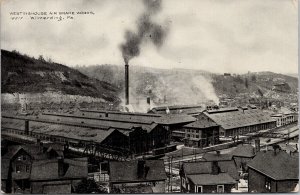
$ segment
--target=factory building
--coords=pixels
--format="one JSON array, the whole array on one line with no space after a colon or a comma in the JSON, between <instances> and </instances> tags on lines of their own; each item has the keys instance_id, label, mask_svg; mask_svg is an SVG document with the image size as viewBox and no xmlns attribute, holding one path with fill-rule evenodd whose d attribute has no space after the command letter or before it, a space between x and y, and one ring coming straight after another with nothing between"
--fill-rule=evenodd
<instances>
[{"instance_id":1,"label":"factory building","mask_svg":"<svg viewBox=\"0 0 300 195\"><path fill-rule=\"evenodd\" d=\"M183 140L185 145L191 147L200 147L200 148L209 146L214 145L219 143L219 124L218 126L215 122L208 120L198 119L198 120L183 126L182 130L173 131L173 135L174 139L181 140Z\"/></svg>"},{"instance_id":2,"label":"factory building","mask_svg":"<svg viewBox=\"0 0 300 195\"><path fill-rule=\"evenodd\" d=\"M135 123L115 121L110 121L82 118L78 118L69 116L45 115L41 115L37 116L28 116L16 117L2 116L2 130L5 134L24 135L32 137L37 139L61 143L72 146L85 146L87 150L89 145L96 145L102 148L111 149L111 151L126 152L133 154L139 154L147 152L153 149L166 146L169 142L169 135L167 130L160 125L153 123Z\"/></svg>"},{"instance_id":3,"label":"factory building","mask_svg":"<svg viewBox=\"0 0 300 195\"><path fill-rule=\"evenodd\" d=\"M281 107L277 112L272 114L271 117L276 120L277 124L277 127L283 126L298 121L298 112L294 112L289 109L285 107Z\"/></svg>"},{"instance_id":4,"label":"factory building","mask_svg":"<svg viewBox=\"0 0 300 195\"><path fill-rule=\"evenodd\" d=\"M256 132L262 130L271 129L276 127L276 121L269 116L269 115L254 107L234 107L230 108L223 108L212 110L206 110L198 116L199 119L204 120L210 120L221 126L220 127L220 137L232 137L242 135L249 133Z\"/></svg>"},{"instance_id":5,"label":"factory building","mask_svg":"<svg viewBox=\"0 0 300 195\"><path fill-rule=\"evenodd\" d=\"M96 118L99 120L116 121L136 123L150 124L155 123L163 127L167 130L168 130L170 138L168 139L174 138L172 134L176 131L182 130L184 125L188 124L192 122L196 121L196 118L186 114L161 114L139 113L132 113L113 111L99 111L81 110L82 113L78 113L79 116L87 117L92 118Z\"/></svg>"}]
</instances>

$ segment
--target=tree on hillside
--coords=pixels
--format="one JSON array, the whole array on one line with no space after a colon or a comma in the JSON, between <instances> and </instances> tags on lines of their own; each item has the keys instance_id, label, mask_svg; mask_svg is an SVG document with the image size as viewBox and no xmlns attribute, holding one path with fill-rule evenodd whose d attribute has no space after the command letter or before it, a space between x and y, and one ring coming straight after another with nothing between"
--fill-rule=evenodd
<instances>
[{"instance_id":1,"label":"tree on hillside","mask_svg":"<svg viewBox=\"0 0 300 195\"><path fill-rule=\"evenodd\" d=\"M257 80L256 75L252 75L251 77L251 81L254 82L258 81Z\"/></svg>"},{"instance_id":2,"label":"tree on hillside","mask_svg":"<svg viewBox=\"0 0 300 195\"><path fill-rule=\"evenodd\" d=\"M39 55L38 60L43 61L41 62L45 62L45 60L43 56L44 55Z\"/></svg>"},{"instance_id":3,"label":"tree on hillside","mask_svg":"<svg viewBox=\"0 0 300 195\"><path fill-rule=\"evenodd\" d=\"M248 90L249 85L247 77L245 80L245 86Z\"/></svg>"},{"instance_id":4,"label":"tree on hillside","mask_svg":"<svg viewBox=\"0 0 300 195\"><path fill-rule=\"evenodd\" d=\"M263 93L261 89L258 89L258 92L261 97L263 97Z\"/></svg>"}]
</instances>

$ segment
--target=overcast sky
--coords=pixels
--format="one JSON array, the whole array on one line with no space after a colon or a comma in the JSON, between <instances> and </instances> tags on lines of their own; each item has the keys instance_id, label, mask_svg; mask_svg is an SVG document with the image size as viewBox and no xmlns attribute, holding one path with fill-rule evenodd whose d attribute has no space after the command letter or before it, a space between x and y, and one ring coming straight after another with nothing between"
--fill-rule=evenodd
<instances>
[{"instance_id":1,"label":"overcast sky","mask_svg":"<svg viewBox=\"0 0 300 195\"><path fill-rule=\"evenodd\" d=\"M270 71L284 73L296 73L298 69L298 9L297 0L163 0L163 8L154 19L158 23L168 26L169 31L163 45L158 49L150 42L142 42L141 54L130 61L130 65L149 66L159 68L180 68L201 69L219 73L226 72L244 73L248 71ZM113 64L124 65L119 45L125 41L124 35L126 30L136 30L136 19L145 11L142 1L138 0L12 0L2 1L1 20L1 48L8 50L17 50L28 55L37 57L41 54L53 58L51 60L71 66L80 65ZM27 17L18 21L11 20L10 12L14 11L93 11L95 15L76 15L73 20L56 21L52 20L31 20Z\"/></svg>"}]
</instances>

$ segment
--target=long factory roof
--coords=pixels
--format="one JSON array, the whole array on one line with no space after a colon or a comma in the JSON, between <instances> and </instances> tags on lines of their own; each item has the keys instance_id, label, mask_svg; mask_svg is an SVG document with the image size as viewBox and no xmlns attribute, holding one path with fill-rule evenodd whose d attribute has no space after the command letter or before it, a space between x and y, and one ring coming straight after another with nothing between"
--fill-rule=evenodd
<instances>
[{"instance_id":1,"label":"long factory roof","mask_svg":"<svg viewBox=\"0 0 300 195\"><path fill-rule=\"evenodd\" d=\"M44 112L43 115L48 116L60 116L66 118L74 118L87 119L103 121L105 124L105 121L118 122L134 124L138 124L143 126L146 125L151 125L154 123L166 125L180 124L184 123L188 123L192 122L196 120L195 118L189 115L185 114L174 114L162 115L159 117L154 117L156 118L144 116L135 117L137 116L135 115L127 117L123 117L119 115L110 115L106 117L98 114L96 115L93 113L73 113L75 114L62 113Z\"/></svg>"},{"instance_id":2,"label":"long factory roof","mask_svg":"<svg viewBox=\"0 0 300 195\"><path fill-rule=\"evenodd\" d=\"M183 105L179 106L167 106L155 107L151 109L148 113L163 114L167 114L167 110L169 110L171 114L181 113L192 114L196 114L204 111L204 108L200 105Z\"/></svg>"},{"instance_id":3,"label":"long factory roof","mask_svg":"<svg viewBox=\"0 0 300 195\"><path fill-rule=\"evenodd\" d=\"M76 118L76 121L78 118L83 119L89 119L103 121L121 122L128 123L149 124L153 124L151 123L155 122L155 118L151 117L145 117L145 116L137 118L133 116L132 118L132 116L124 118L118 117L120 116L111 115L107 117L100 115L96 113L75 113L71 114L67 113L51 112L43 112L42 115L51 117L52 116L56 116L66 118Z\"/></svg>"},{"instance_id":4,"label":"long factory roof","mask_svg":"<svg viewBox=\"0 0 300 195\"><path fill-rule=\"evenodd\" d=\"M131 130L134 128L140 127L148 132L150 132L159 124L153 123L155 122L146 124L144 123L131 122L111 121L94 119L86 118L79 118L67 116L59 115L61 116L55 115L45 115L41 114L43 115L33 116L3 116L5 119L5 117L9 117L17 119L34 121L38 121L46 123L62 124L66 125L83 127L100 129L99 128L103 129L114 128L120 130Z\"/></svg>"},{"instance_id":5,"label":"long factory roof","mask_svg":"<svg viewBox=\"0 0 300 195\"><path fill-rule=\"evenodd\" d=\"M92 118L85 117L73 115L59 115L55 114L51 115L44 115L44 114L40 117L49 120L58 120L58 119L64 122L74 123L79 122L85 124L98 126L112 127L118 129L127 130L131 130L131 129L136 127L140 127L147 131L148 132L152 131L158 124L153 123L155 122L150 122L142 121L142 122L125 120L123 121L112 119Z\"/></svg>"},{"instance_id":6,"label":"long factory roof","mask_svg":"<svg viewBox=\"0 0 300 195\"><path fill-rule=\"evenodd\" d=\"M258 109L246 108L238 109L240 108L226 108L228 109L224 109L209 111L205 111L204 114L218 124L224 129L230 129L260 124L271 122L275 122L275 120L273 119L267 114Z\"/></svg>"},{"instance_id":7,"label":"long factory roof","mask_svg":"<svg viewBox=\"0 0 300 195\"><path fill-rule=\"evenodd\" d=\"M159 117L162 115L158 114L147 113L131 112L124 112L118 111L102 110L94 110L80 109L80 111L90 113L100 113L105 114L105 113L117 115L122 115L127 116L125 115L132 116L140 116L153 117L156 118L154 117Z\"/></svg>"},{"instance_id":8,"label":"long factory roof","mask_svg":"<svg viewBox=\"0 0 300 195\"><path fill-rule=\"evenodd\" d=\"M70 125L61 123L62 124L55 124L43 122L35 121L30 121L29 130L31 132L55 136L64 137L72 139L79 140L90 141L100 143L106 139L109 135L113 133L116 129L112 128L100 128L102 127L96 128L91 128L87 127ZM20 119L4 118L2 118L1 123L2 128L15 129L24 131L24 120Z\"/></svg>"}]
</instances>

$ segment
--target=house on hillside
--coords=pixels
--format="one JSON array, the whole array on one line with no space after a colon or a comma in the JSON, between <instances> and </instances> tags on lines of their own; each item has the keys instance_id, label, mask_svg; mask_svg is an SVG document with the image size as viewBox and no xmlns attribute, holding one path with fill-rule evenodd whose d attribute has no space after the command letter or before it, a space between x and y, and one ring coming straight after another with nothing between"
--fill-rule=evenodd
<instances>
[{"instance_id":1,"label":"house on hillside","mask_svg":"<svg viewBox=\"0 0 300 195\"><path fill-rule=\"evenodd\" d=\"M109 182L110 192L113 193L165 193L165 182L167 178L165 171L164 160L135 160L133 161L115 162L111 161L109 164L109 176L110 178Z\"/></svg>"},{"instance_id":2,"label":"house on hillside","mask_svg":"<svg viewBox=\"0 0 300 195\"><path fill-rule=\"evenodd\" d=\"M248 192L263 193L269 193L278 192L285 193L293 191L299 182L299 158L291 156L285 152L278 149L271 151L262 151L258 153L254 158L248 165L248 175L249 173L248 182Z\"/></svg>"},{"instance_id":3,"label":"house on hillside","mask_svg":"<svg viewBox=\"0 0 300 195\"><path fill-rule=\"evenodd\" d=\"M237 180L232 177L231 174L224 169L226 167L220 165L218 161L198 161L200 162L195 162L183 163L180 170L181 192L184 193L230 193L232 189L237 185Z\"/></svg>"}]
</instances>

